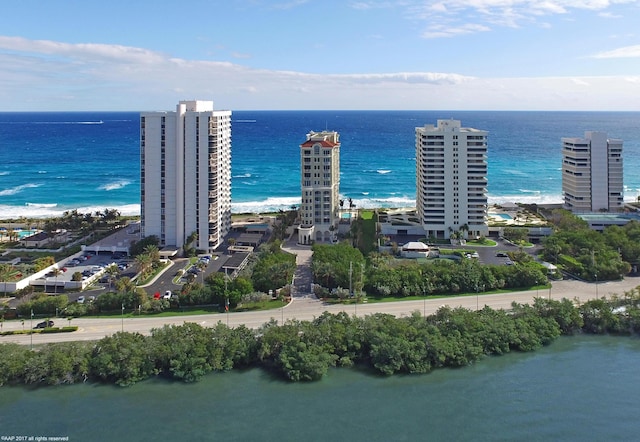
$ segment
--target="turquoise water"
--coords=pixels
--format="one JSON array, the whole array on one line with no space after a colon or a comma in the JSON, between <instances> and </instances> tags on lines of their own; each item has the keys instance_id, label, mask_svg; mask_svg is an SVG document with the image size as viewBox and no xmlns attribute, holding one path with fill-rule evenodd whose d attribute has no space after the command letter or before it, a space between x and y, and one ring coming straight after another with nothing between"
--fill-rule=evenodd
<instances>
[{"instance_id":1,"label":"turquoise water","mask_svg":"<svg viewBox=\"0 0 640 442\"><path fill-rule=\"evenodd\" d=\"M25 237L30 236L38 232L37 230L21 230L17 232L19 237L19 239L21 239Z\"/></svg>"},{"instance_id":2,"label":"turquoise water","mask_svg":"<svg viewBox=\"0 0 640 442\"><path fill-rule=\"evenodd\" d=\"M515 201L529 203L561 202L561 137L582 137L585 130L599 130L623 141L625 200L635 200L640 193L640 149L640 112L510 112L488 111L234 111L232 119L232 211L248 213L285 210L300 202L300 173L299 146L310 130L337 130L341 136L341 171L340 192L342 200L351 198L356 207L405 207L415 205L415 127L436 123L437 119L457 118L465 126L487 130L489 134L488 157L488 197L490 202ZM0 213L3 218L37 217L59 215L65 210L77 209L84 213L113 208L124 214L140 214L139 112L22 112L18 113L0 113Z\"/></svg>"},{"instance_id":3,"label":"turquoise water","mask_svg":"<svg viewBox=\"0 0 640 442\"><path fill-rule=\"evenodd\" d=\"M514 218L510 215L505 213L497 213L493 215L500 217L505 220L511 220Z\"/></svg>"},{"instance_id":4,"label":"turquoise water","mask_svg":"<svg viewBox=\"0 0 640 442\"><path fill-rule=\"evenodd\" d=\"M560 338L552 345L537 352L488 358L470 367L437 371L428 375L381 377L349 369L334 369L320 382L291 384L279 380L260 370L210 375L195 384L174 383L157 380L141 383L129 388L98 385L78 385L30 390L20 387L2 388L0 396L0 434L9 434L69 436L72 441L146 441L169 440L272 441L414 441L418 440L443 441L541 441L636 440L640 429L637 400L640 394L640 340L622 337L584 337Z\"/></svg>"}]
</instances>

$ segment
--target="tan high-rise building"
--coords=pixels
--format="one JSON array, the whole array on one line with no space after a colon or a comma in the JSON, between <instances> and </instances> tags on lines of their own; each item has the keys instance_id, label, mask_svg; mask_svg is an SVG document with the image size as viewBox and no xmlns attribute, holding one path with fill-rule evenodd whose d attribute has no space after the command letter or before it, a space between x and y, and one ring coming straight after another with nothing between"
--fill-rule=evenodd
<instances>
[{"instance_id":1,"label":"tan high-rise building","mask_svg":"<svg viewBox=\"0 0 640 442\"><path fill-rule=\"evenodd\" d=\"M415 129L416 139L416 206L418 216L427 237L438 239L447 239L455 232L460 232L465 237L488 236L487 211L487 132L477 129L462 127L459 120L437 120L437 125L428 124Z\"/></svg>"},{"instance_id":2,"label":"tan high-rise building","mask_svg":"<svg viewBox=\"0 0 640 442\"><path fill-rule=\"evenodd\" d=\"M576 213L620 210L624 206L623 183L623 162L622 153L623 141L618 139L608 139L606 132L586 131L584 138L562 138L563 145L562 150L563 161L562 168L562 186L564 201L564 208Z\"/></svg>"},{"instance_id":3,"label":"tan high-rise building","mask_svg":"<svg viewBox=\"0 0 640 442\"><path fill-rule=\"evenodd\" d=\"M308 133L305 142L300 145L301 176L301 191L300 222L298 241L302 244L309 244L313 241L323 242L332 241L337 230L339 219L340 151L339 133L332 131L312 132Z\"/></svg>"},{"instance_id":4,"label":"tan high-rise building","mask_svg":"<svg viewBox=\"0 0 640 442\"><path fill-rule=\"evenodd\" d=\"M231 111L214 111L212 101L180 101L175 112L142 112L140 118L141 196L141 225L143 237L154 235L159 237L161 247L181 249L189 237L197 236L196 242L190 245L204 251L212 252L222 243L230 228L231 220Z\"/></svg>"}]
</instances>

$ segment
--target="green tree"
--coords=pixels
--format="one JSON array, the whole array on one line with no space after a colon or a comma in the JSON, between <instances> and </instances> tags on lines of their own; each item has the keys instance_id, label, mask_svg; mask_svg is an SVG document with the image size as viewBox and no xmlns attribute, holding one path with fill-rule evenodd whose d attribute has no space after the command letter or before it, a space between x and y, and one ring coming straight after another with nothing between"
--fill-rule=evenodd
<instances>
[{"instance_id":1,"label":"green tree","mask_svg":"<svg viewBox=\"0 0 640 442\"><path fill-rule=\"evenodd\" d=\"M24 382L28 384L44 384L48 385L67 384L71 384L84 381L88 379L89 371L89 356L91 344L83 342L72 342L68 343L62 343L48 344L35 353L26 361L24 369Z\"/></svg>"},{"instance_id":2,"label":"green tree","mask_svg":"<svg viewBox=\"0 0 640 442\"><path fill-rule=\"evenodd\" d=\"M160 242L158 237L154 235L151 235L133 243L131 245L129 249L129 254L134 257L144 252L145 248L150 245L159 246Z\"/></svg>"},{"instance_id":3,"label":"green tree","mask_svg":"<svg viewBox=\"0 0 640 442\"><path fill-rule=\"evenodd\" d=\"M121 386L128 386L145 379L155 373L155 365L152 357L149 339L139 333L117 332L98 341L93 349L90 365L90 373L96 378L113 382Z\"/></svg>"},{"instance_id":4,"label":"green tree","mask_svg":"<svg viewBox=\"0 0 640 442\"><path fill-rule=\"evenodd\" d=\"M156 368L163 374L169 377L182 380L186 382L194 382L207 373L213 370L216 363L214 348L215 344L211 330L194 323L186 323L182 325L167 325L151 331L151 338L154 357L156 361Z\"/></svg>"},{"instance_id":5,"label":"green tree","mask_svg":"<svg viewBox=\"0 0 640 442\"><path fill-rule=\"evenodd\" d=\"M12 343L0 343L0 386L8 384L15 384L23 382L23 377L26 364L31 354L27 346L24 346Z\"/></svg>"}]
</instances>

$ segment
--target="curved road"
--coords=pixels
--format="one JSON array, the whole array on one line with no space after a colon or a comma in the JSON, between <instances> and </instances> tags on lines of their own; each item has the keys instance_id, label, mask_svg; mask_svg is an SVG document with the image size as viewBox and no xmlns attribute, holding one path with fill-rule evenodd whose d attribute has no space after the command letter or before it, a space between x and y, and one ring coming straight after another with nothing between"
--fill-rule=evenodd
<instances>
[{"instance_id":1,"label":"curved road","mask_svg":"<svg viewBox=\"0 0 640 442\"><path fill-rule=\"evenodd\" d=\"M409 315L415 311L428 315L434 313L440 306L462 307L472 310L487 305L495 309L509 308L512 302L531 303L535 297L543 297L577 299L584 301L598 297L609 297L614 294L621 295L625 292L640 286L640 277L629 277L621 281L592 284L576 281L563 281L555 282L550 290L532 291L420 300L351 305L330 305L314 298L306 293L295 294L291 303L280 309L267 311L209 314L196 316L182 316L155 318L151 317L131 318L75 318L70 323L79 327L78 331L70 333L1 336L0 342L14 342L25 345L31 345L31 337L34 345L52 342L97 340L121 330L149 334L151 329L160 327L166 324L181 324L185 322L195 322L205 326L212 326L220 322L233 326L244 324L250 328L256 328L273 318L279 322L289 319L308 320L318 316L325 311L336 313L342 311L360 316L379 312L388 313L398 317ZM21 321L7 321L2 325L5 331L22 329ZM58 326L67 325L66 319L56 319ZM30 321L26 319L24 329L30 328ZM33 320L34 325L42 320Z\"/></svg>"}]
</instances>

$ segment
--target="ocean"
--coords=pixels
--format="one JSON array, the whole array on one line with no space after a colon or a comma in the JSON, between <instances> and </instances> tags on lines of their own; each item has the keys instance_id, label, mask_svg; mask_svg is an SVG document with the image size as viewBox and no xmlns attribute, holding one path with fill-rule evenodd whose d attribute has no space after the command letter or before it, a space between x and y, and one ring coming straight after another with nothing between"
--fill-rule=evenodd
<instances>
[{"instance_id":1,"label":"ocean","mask_svg":"<svg viewBox=\"0 0 640 442\"><path fill-rule=\"evenodd\" d=\"M288 208L299 203L299 146L309 131L336 130L341 134L341 176L340 193L344 199L351 198L356 207L410 207L415 205L415 163L414 128L426 124L435 124L437 119L459 119L464 126L487 130L489 134L488 163L488 190L490 202L561 203L561 137L582 137L587 130L605 131L610 137L624 140L624 164L625 200L636 200L640 194L640 112L514 112L482 111L234 111L232 118L232 210L236 213L269 211ZM139 215L139 112L26 112L22 113L0 113L0 219L58 216L65 210L77 209L83 213L114 208L127 215Z\"/></svg>"}]
</instances>

